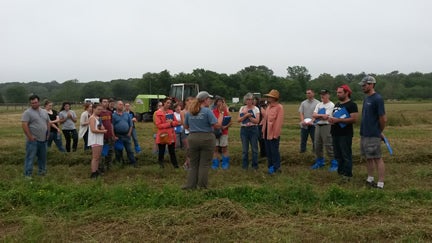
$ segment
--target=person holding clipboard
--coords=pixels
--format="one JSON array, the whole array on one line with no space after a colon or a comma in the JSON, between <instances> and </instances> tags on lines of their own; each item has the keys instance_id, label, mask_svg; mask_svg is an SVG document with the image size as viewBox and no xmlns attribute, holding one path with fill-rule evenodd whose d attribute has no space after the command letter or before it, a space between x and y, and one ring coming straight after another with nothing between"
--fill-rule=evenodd
<instances>
[{"instance_id":1,"label":"person holding clipboard","mask_svg":"<svg viewBox=\"0 0 432 243\"><path fill-rule=\"evenodd\" d=\"M218 169L219 167L220 157L221 159L221 168L225 170L229 168L230 160L228 150L228 128L232 125L231 117L230 113L226 105L225 101L223 97L217 96L214 102L215 108L213 109L213 113L217 119L223 115L222 127L218 129L215 129L215 133L216 141L215 148L213 156L212 165L212 169Z\"/></svg>"},{"instance_id":2,"label":"person holding clipboard","mask_svg":"<svg viewBox=\"0 0 432 243\"><path fill-rule=\"evenodd\" d=\"M240 135L242 146L242 169L247 170L249 166L249 143L252 151L252 163L251 165L254 170L258 169L258 139L259 133L258 128L258 124L260 120L260 111L254 104L254 98L253 94L249 92L244 96L243 101L245 105L239 109L239 114L237 120L240 124Z\"/></svg>"},{"instance_id":3,"label":"person holding clipboard","mask_svg":"<svg viewBox=\"0 0 432 243\"><path fill-rule=\"evenodd\" d=\"M333 145L334 157L338 163L338 167L337 171L341 178L342 183L350 181L352 174L352 148L353 128L353 124L357 121L358 113L358 109L357 104L352 101L351 98L352 91L348 85L339 86L336 91L339 102L336 103L333 109L333 115L329 119L331 126L331 132Z\"/></svg>"}]
</instances>

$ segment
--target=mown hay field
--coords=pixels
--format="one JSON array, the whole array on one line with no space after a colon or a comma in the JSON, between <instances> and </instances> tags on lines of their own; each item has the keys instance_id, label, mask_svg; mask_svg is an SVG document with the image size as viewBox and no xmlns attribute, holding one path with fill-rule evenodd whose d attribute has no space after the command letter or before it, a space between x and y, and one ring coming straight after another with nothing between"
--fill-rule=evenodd
<instances>
[{"instance_id":1,"label":"mown hay field","mask_svg":"<svg viewBox=\"0 0 432 243\"><path fill-rule=\"evenodd\" d=\"M282 173L271 176L266 173L266 160L261 158L259 171L245 171L241 169L241 149L238 123L230 129L229 148L232 160L231 168L226 171L219 170L210 172L210 189L187 192L180 189L186 178L186 171L182 169L175 170L168 165L162 171L156 163L156 157L152 152L152 123L138 123L137 130L143 151L138 156L139 169L117 164L99 180L90 180L90 154L82 151L82 140L76 153L62 154L51 147L48 156L48 174L44 177L35 176L31 181L23 179L24 137L20 124L21 111L0 111L0 240L8 242L227 242L347 242L391 241L432 242L432 148L431 144L432 126L432 105L428 103L387 103L388 126L385 131L393 147L394 155L390 156L383 145L386 173L385 190L376 190L365 186L366 170L364 161L360 159L358 126L355 127L353 180L346 184L339 184L339 176L324 169L316 171L309 170L314 158L309 142L307 154L299 154L298 104L285 104L285 122L281 139ZM184 161L184 151L177 151L179 161ZM80 113L82 108L75 105L74 110Z\"/></svg>"}]
</instances>

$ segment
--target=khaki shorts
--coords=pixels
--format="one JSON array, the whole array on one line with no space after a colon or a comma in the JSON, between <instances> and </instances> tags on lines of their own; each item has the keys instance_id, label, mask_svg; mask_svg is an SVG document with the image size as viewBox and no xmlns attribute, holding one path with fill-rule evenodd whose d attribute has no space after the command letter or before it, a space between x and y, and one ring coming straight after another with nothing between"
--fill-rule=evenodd
<instances>
[{"instance_id":1,"label":"khaki shorts","mask_svg":"<svg viewBox=\"0 0 432 243\"><path fill-rule=\"evenodd\" d=\"M227 147L228 145L228 135L220 135L222 136L218 139L216 139L216 146L219 147Z\"/></svg>"},{"instance_id":2,"label":"khaki shorts","mask_svg":"<svg viewBox=\"0 0 432 243\"><path fill-rule=\"evenodd\" d=\"M380 158L382 157L381 152L381 138L375 137L361 137L360 144L361 155L365 157L367 159L375 159Z\"/></svg>"}]
</instances>

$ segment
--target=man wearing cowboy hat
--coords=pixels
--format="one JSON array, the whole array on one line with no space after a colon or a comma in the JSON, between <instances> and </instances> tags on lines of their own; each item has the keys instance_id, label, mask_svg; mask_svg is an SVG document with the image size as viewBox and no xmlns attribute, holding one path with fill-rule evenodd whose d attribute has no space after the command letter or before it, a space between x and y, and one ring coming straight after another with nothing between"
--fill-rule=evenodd
<instances>
[{"instance_id":1,"label":"man wearing cowboy hat","mask_svg":"<svg viewBox=\"0 0 432 243\"><path fill-rule=\"evenodd\" d=\"M261 113L263 117L262 122L262 132L265 143L265 147L267 156L268 164L268 170L269 174L273 174L275 172L281 172L280 167L280 157L279 146L281 131L283 123L284 117L284 111L283 107L279 102L279 92L273 88L269 93L264 95L264 97L267 97L267 108L261 108Z\"/></svg>"}]
</instances>

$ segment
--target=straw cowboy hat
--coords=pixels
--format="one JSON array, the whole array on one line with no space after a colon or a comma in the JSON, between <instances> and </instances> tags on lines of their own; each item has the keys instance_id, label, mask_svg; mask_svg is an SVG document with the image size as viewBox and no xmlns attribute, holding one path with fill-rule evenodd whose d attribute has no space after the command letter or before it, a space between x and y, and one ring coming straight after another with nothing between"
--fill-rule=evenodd
<instances>
[{"instance_id":1,"label":"straw cowboy hat","mask_svg":"<svg viewBox=\"0 0 432 243\"><path fill-rule=\"evenodd\" d=\"M268 94L264 94L264 97L271 97L276 99L279 100L279 91L278 91L274 89L272 89Z\"/></svg>"}]
</instances>

